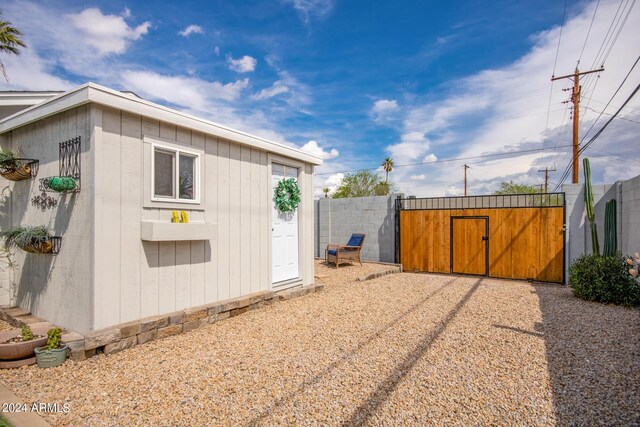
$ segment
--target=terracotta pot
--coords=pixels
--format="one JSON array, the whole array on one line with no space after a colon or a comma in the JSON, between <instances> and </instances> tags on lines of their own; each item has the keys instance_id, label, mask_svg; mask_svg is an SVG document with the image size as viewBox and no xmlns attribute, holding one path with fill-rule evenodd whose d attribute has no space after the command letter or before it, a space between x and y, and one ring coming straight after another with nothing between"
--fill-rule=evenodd
<instances>
[{"instance_id":1,"label":"terracotta pot","mask_svg":"<svg viewBox=\"0 0 640 427\"><path fill-rule=\"evenodd\" d=\"M43 337L24 342L4 343L0 343L0 362L1 361L15 360L33 357L35 348L46 344L47 339L46 335ZM21 335L21 329L14 329L0 334L0 342L2 342Z\"/></svg>"}]
</instances>

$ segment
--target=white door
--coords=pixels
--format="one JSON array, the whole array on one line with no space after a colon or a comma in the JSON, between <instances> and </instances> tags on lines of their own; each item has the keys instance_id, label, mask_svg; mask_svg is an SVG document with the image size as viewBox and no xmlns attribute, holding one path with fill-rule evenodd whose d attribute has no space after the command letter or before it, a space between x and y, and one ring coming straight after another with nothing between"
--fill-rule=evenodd
<instances>
[{"instance_id":1,"label":"white door","mask_svg":"<svg viewBox=\"0 0 640 427\"><path fill-rule=\"evenodd\" d=\"M284 213L280 212L276 207L273 198L274 191L279 181L285 178L293 178L297 180L298 174L298 169L293 167L272 163L272 183L271 194L272 216L272 279L274 284L299 277L298 254L298 208L294 212Z\"/></svg>"}]
</instances>

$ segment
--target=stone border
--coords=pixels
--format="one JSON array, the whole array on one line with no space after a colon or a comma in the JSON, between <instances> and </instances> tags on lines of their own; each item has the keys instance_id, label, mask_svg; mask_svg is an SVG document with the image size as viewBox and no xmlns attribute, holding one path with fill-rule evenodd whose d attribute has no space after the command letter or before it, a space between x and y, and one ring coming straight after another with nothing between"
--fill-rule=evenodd
<instances>
[{"instance_id":1,"label":"stone border","mask_svg":"<svg viewBox=\"0 0 640 427\"><path fill-rule=\"evenodd\" d=\"M394 265L394 267L387 270L377 272L369 274L370 275L361 276L356 279L356 281L366 281L392 274L402 273L403 271L402 265L398 264L398 265L391 264L389 265Z\"/></svg>"},{"instance_id":2,"label":"stone border","mask_svg":"<svg viewBox=\"0 0 640 427\"><path fill-rule=\"evenodd\" d=\"M190 331L205 325L213 323L273 304L274 302L292 299L311 293L320 291L324 288L324 284L315 284L307 286L289 289L277 292L263 291L236 298L194 307L171 313L146 318L90 332L84 335L72 331L63 333L62 339L69 347L71 351L71 358L75 360L82 360L103 353L108 355L128 348L154 340ZM13 325L18 324L32 323L42 321L24 310L15 307L7 309L0 309L0 317Z\"/></svg>"}]
</instances>

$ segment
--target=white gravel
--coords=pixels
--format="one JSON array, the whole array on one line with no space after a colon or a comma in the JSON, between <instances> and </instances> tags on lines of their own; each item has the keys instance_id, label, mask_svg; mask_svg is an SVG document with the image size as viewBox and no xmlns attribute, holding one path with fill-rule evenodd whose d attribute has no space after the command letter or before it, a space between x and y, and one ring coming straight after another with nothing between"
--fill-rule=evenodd
<instances>
[{"instance_id":1,"label":"white gravel","mask_svg":"<svg viewBox=\"0 0 640 427\"><path fill-rule=\"evenodd\" d=\"M569 289L554 285L532 285L525 282L402 273L358 283L353 279L381 266L327 268L317 264L317 274L327 274L324 291L279 303L178 336L166 338L108 356L99 356L80 363L69 361L61 367L46 370L30 367L0 372L0 381L28 402L67 402L72 406L69 414L49 414L44 417L54 425L389 425L628 425L640 422L640 313L636 310L590 303L572 298Z\"/></svg>"}]
</instances>

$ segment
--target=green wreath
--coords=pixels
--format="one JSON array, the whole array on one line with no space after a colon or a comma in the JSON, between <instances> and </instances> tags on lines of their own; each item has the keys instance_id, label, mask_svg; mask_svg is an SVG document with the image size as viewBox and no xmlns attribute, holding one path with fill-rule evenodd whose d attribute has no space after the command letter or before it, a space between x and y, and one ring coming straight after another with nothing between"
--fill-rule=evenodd
<instances>
[{"instance_id":1,"label":"green wreath","mask_svg":"<svg viewBox=\"0 0 640 427\"><path fill-rule=\"evenodd\" d=\"M292 212L297 208L300 202L300 197L301 193L297 181L293 178L286 179L283 179L279 181L274 193L274 199L277 209L281 212Z\"/></svg>"}]
</instances>

